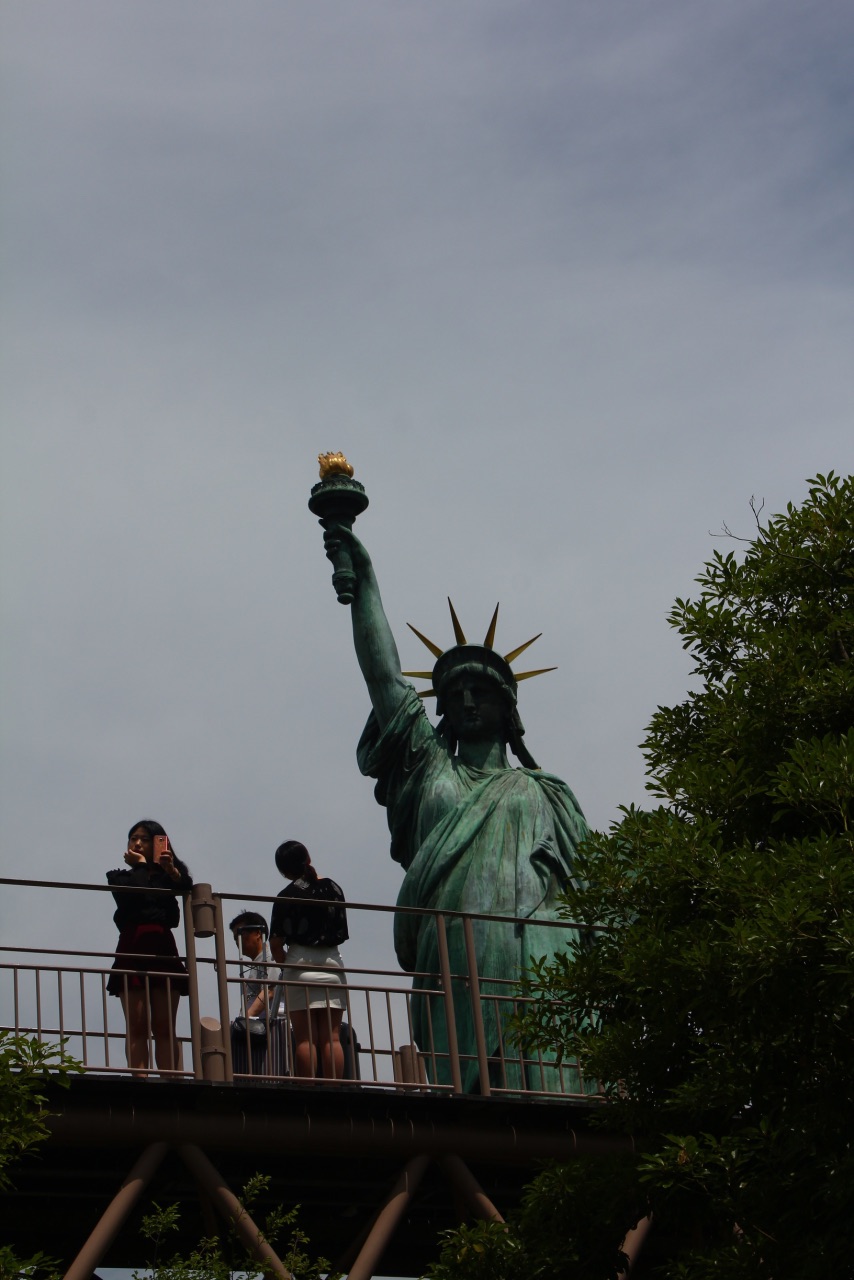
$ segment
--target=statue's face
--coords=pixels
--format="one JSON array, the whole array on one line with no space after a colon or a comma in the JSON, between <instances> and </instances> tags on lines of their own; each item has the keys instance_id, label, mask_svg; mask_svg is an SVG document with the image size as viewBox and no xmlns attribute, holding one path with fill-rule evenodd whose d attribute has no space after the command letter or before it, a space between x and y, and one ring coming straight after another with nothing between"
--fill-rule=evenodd
<instances>
[{"instance_id":1,"label":"statue's face","mask_svg":"<svg viewBox=\"0 0 854 1280\"><path fill-rule=\"evenodd\" d=\"M442 698L445 713L456 736L461 741L504 741L506 737L505 729L507 714L506 701L497 685L493 681L463 674L451 683L443 693Z\"/></svg>"}]
</instances>

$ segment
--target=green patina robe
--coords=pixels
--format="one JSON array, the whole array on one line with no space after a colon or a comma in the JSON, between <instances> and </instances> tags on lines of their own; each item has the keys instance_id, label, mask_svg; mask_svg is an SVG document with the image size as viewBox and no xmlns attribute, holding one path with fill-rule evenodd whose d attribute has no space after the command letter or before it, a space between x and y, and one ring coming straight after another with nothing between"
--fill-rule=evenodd
<instances>
[{"instance_id":1,"label":"green patina robe","mask_svg":"<svg viewBox=\"0 0 854 1280\"><path fill-rule=\"evenodd\" d=\"M499 994L507 996L533 958L564 952L574 931L547 927L542 921L558 919L558 894L573 876L573 852L588 830L573 792L561 780L543 771L520 768L486 772L461 763L428 719L416 692L410 687L383 732L372 714L358 746L358 762L363 774L377 778L376 797L388 810L392 855L406 870L397 905L523 918L524 924L484 921L473 922L490 1072L494 1084L571 1092L582 1089L576 1072L563 1069L563 1091L554 1067L528 1066L524 1083L517 1051L506 1045L498 1029L513 1008L509 1000L488 999ZM416 989L435 987L439 968L436 932L432 918L403 913L395 916L395 947L401 967L418 973L413 983ZM445 1011L441 996L413 1000L414 1033L431 1072L441 1082L451 1082L446 1058L431 1062L430 1049L447 1054ZM478 1073L470 996L463 981L454 981L454 1008L464 1090L477 1087ZM467 972L462 921L447 920L451 973Z\"/></svg>"}]
</instances>

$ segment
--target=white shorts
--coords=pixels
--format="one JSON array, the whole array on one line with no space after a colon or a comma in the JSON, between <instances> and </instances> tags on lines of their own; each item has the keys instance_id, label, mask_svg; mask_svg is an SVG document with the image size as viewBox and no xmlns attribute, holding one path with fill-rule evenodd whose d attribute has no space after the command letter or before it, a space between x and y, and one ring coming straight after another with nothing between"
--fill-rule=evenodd
<instances>
[{"instance_id":1,"label":"white shorts","mask_svg":"<svg viewBox=\"0 0 854 1280\"><path fill-rule=\"evenodd\" d=\"M285 964L282 970L282 980L285 985L284 999L285 1007L280 1009L280 1013L316 1009L344 1010L346 1006L346 993L342 989L348 984L339 949L335 947L315 947L293 944L288 950ZM296 983L313 984L303 986Z\"/></svg>"}]
</instances>

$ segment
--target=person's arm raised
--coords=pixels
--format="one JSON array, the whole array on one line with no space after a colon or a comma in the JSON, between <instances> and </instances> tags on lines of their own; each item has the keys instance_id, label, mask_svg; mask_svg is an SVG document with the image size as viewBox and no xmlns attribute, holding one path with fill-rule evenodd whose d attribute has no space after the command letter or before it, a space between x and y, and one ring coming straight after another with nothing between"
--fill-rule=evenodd
<instances>
[{"instance_id":1,"label":"person's arm raised","mask_svg":"<svg viewBox=\"0 0 854 1280\"><path fill-rule=\"evenodd\" d=\"M355 651L375 715L382 728L389 721L399 705L408 685L401 673L397 647L383 607L375 572L367 550L351 531L336 526L325 534L324 541L327 555L331 560L340 544L349 547L356 580L356 589L351 608Z\"/></svg>"}]
</instances>

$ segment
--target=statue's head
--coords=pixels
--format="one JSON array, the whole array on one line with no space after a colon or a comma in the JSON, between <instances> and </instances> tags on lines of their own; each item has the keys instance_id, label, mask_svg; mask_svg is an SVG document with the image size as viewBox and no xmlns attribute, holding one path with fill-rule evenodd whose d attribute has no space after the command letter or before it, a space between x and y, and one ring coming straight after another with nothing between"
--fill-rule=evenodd
<instances>
[{"instance_id":1,"label":"statue's head","mask_svg":"<svg viewBox=\"0 0 854 1280\"><path fill-rule=\"evenodd\" d=\"M504 656L493 647L498 610L497 605L483 644L468 644L450 600L448 600L457 644L443 651L409 623L410 628L438 659L431 672L413 671L402 674L432 679L432 687L427 693L436 695L441 730L447 738L458 739L475 735L487 736L487 725L492 735L501 738L527 767L537 767L522 743L524 731L516 706L518 680L541 674L543 670L521 673L517 678L509 664L535 640L537 635ZM479 715L466 710L466 702L479 703Z\"/></svg>"},{"instance_id":2,"label":"statue's head","mask_svg":"<svg viewBox=\"0 0 854 1280\"><path fill-rule=\"evenodd\" d=\"M515 706L517 697L517 684L509 663L494 649L485 645L469 644L459 644L443 652L434 666L432 673L432 682L437 700L437 715L445 715L445 698L448 690L464 678L494 687L502 696L509 708Z\"/></svg>"},{"instance_id":3,"label":"statue's head","mask_svg":"<svg viewBox=\"0 0 854 1280\"><path fill-rule=\"evenodd\" d=\"M515 683L509 670L500 670L501 666L507 667L500 656L479 646L465 645L446 652L434 668L433 678L437 699L437 708L445 736L454 742L500 742L504 744L516 740L515 725L521 727L515 707Z\"/></svg>"}]
</instances>

